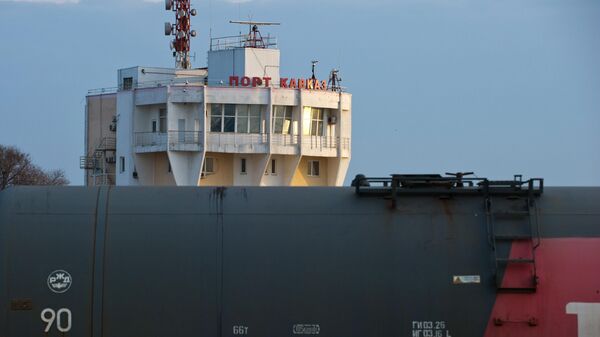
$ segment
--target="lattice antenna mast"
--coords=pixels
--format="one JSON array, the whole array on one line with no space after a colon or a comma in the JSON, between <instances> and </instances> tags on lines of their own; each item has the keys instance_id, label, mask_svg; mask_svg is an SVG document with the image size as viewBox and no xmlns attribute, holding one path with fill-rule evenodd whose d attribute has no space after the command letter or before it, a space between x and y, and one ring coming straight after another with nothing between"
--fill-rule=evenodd
<instances>
[{"instance_id":1,"label":"lattice antenna mast","mask_svg":"<svg viewBox=\"0 0 600 337\"><path fill-rule=\"evenodd\" d=\"M276 25L280 25L280 23L274 22L269 22L247 21L230 21L230 23L237 24L249 25L249 32L244 42L244 47L251 48L267 48L267 45L263 39L258 28L260 26Z\"/></svg>"},{"instance_id":2,"label":"lattice antenna mast","mask_svg":"<svg viewBox=\"0 0 600 337\"><path fill-rule=\"evenodd\" d=\"M165 35L176 37L170 43L170 47L173 52L173 57L175 57L176 68L181 69L191 69L190 52L190 42L191 38L196 36L196 31L191 29L191 16L197 16L197 10L191 8L191 0L165 0L165 8L166 10L175 12L176 18L176 23L165 22Z\"/></svg>"},{"instance_id":3,"label":"lattice antenna mast","mask_svg":"<svg viewBox=\"0 0 600 337\"><path fill-rule=\"evenodd\" d=\"M341 83L342 79L339 76L339 69L333 69L330 73L327 89L332 91L341 92L342 90Z\"/></svg>"}]
</instances>

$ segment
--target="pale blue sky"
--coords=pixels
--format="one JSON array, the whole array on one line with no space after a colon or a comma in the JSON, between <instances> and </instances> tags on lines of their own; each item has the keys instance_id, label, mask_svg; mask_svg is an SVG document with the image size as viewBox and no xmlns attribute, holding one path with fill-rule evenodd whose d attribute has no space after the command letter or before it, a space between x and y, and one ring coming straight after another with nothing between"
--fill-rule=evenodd
<instances>
[{"instance_id":1,"label":"pale blue sky","mask_svg":"<svg viewBox=\"0 0 600 337\"><path fill-rule=\"evenodd\" d=\"M267 29L278 36L282 53L282 75L309 76L311 59L319 59L319 75L324 78L332 67L340 67L344 85L353 93L353 156L348 179L359 173L376 176L398 173L442 173L446 171L473 170L480 176L509 179L514 173L546 178L549 185L600 185L600 0L370 0L245 1L192 1L199 13L192 23L200 35L193 41L192 50L198 54L194 66L205 67L209 28L212 24L214 36L236 34L240 28L226 23L231 18L281 21L283 26ZM79 168L79 156L83 154L84 100L87 89L116 86L116 69L131 66L172 66L167 37L162 35L163 22L172 19L162 3L134 0L0 1L0 144L15 145L30 153L36 163L46 168L63 168L74 185L83 184L83 173Z\"/></svg>"}]
</instances>

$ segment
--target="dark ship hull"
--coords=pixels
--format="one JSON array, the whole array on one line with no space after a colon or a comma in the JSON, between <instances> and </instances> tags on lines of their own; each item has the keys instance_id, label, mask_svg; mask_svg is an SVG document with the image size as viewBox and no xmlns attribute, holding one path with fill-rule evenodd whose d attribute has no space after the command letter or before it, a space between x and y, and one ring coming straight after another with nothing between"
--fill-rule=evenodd
<instances>
[{"instance_id":1,"label":"dark ship hull","mask_svg":"<svg viewBox=\"0 0 600 337\"><path fill-rule=\"evenodd\" d=\"M4 313L0 317L0 337L69 336L109 337L244 336L268 337L305 336L365 337L372 336L451 337L499 336L598 337L600 315L600 188L546 188L544 193L501 194L482 190L474 193L436 192L386 194L386 190L342 188L15 188L0 192L0 300Z\"/></svg>"}]
</instances>

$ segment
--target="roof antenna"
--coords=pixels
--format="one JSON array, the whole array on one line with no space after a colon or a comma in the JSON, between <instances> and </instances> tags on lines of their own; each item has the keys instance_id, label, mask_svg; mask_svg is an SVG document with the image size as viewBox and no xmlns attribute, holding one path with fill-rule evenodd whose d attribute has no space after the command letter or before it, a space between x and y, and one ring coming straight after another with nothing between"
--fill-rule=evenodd
<instances>
[{"instance_id":1,"label":"roof antenna","mask_svg":"<svg viewBox=\"0 0 600 337\"><path fill-rule=\"evenodd\" d=\"M313 60L311 61L312 67L312 76L311 78L314 82L316 79L315 73L315 69L316 63L317 65L319 61L317 60Z\"/></svg>"},{"instance_id":2,"label":"roof antenna","mask_svg":"<svg viewBox=\"0 0 600 337\"><path fill-rule=\"evenodd\" d=\"M244 42L244 48L266 48L272 44L269 43L269 39L267 36L267 41L264 40L260 33L258 27L261 26L280 25L280 23L274 22L261 22L249 20L247 21L230 21L230 23L236 24L249 25L249 32Z\"/></svg>"},{"instance_id":3,"label":"roof antenna","mask_svg":"<svg viewBox=\"0 0 600 337\"><path fill-rule=\"evenodd\" d=\"M341 92L342 90L341 83L342 79L339 76L339 69L333 69L331 70L327 86L327 89L332 91Z\"/></svg>"},{"instance_id":4,"label":"roof antenna","mask_svg":"<svg viewBox=\"0 0 600 337\"><path fill-rule=\"evenodd\" d=\"M175 39L171 41L170 46L171 50L173 50L173 57L175 57L175 65L177 69L191 69L190 52L190 42L191 38L196 36L196 31L191 29L191 16L197 16L197 10L191 8L191 0L165 0L165 10L175 12L176 20L175 24L168 22L165 23L164 30L166 36L174 35Z\"/></svg>"}]
</instances>

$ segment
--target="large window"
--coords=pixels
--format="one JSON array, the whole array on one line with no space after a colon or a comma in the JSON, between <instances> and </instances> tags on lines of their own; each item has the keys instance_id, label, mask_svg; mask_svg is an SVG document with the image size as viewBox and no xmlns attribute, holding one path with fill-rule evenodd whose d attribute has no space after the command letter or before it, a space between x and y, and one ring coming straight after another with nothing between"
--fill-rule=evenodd
<instances>
[{"instance_id":1,"label":"large window","mask_svg":"<svg viewBox=\"0 0 600 337\"><path fill-rule=\"evenodd\" d=\"M324 109L316 108L312 108L311 113L311 124L310 135L315 136L322 136L323 134L323 121Z\"/></svg>"},{"instance_id":2,"label":"large window","mask_svg":"<svg viewBox=\"0 0 600 337\"><path fill-rule=\"evenodd\" d=\"M263 106L259 105L246 105L224 104L212 104L210 110L211 132L227 132L250 133L260 133L261 129L261 118Z\"/></svg>"},{"instance_id":3,"label":"large window","mask_svg":"<svg viewBox=\"0 0 600 337\"><path fill-rule=\"evenodd\" d=\"M278 134L291 134L292 122L292 106L274 106L273 119L273 133Z\"/></svg>"}]
</instances>

